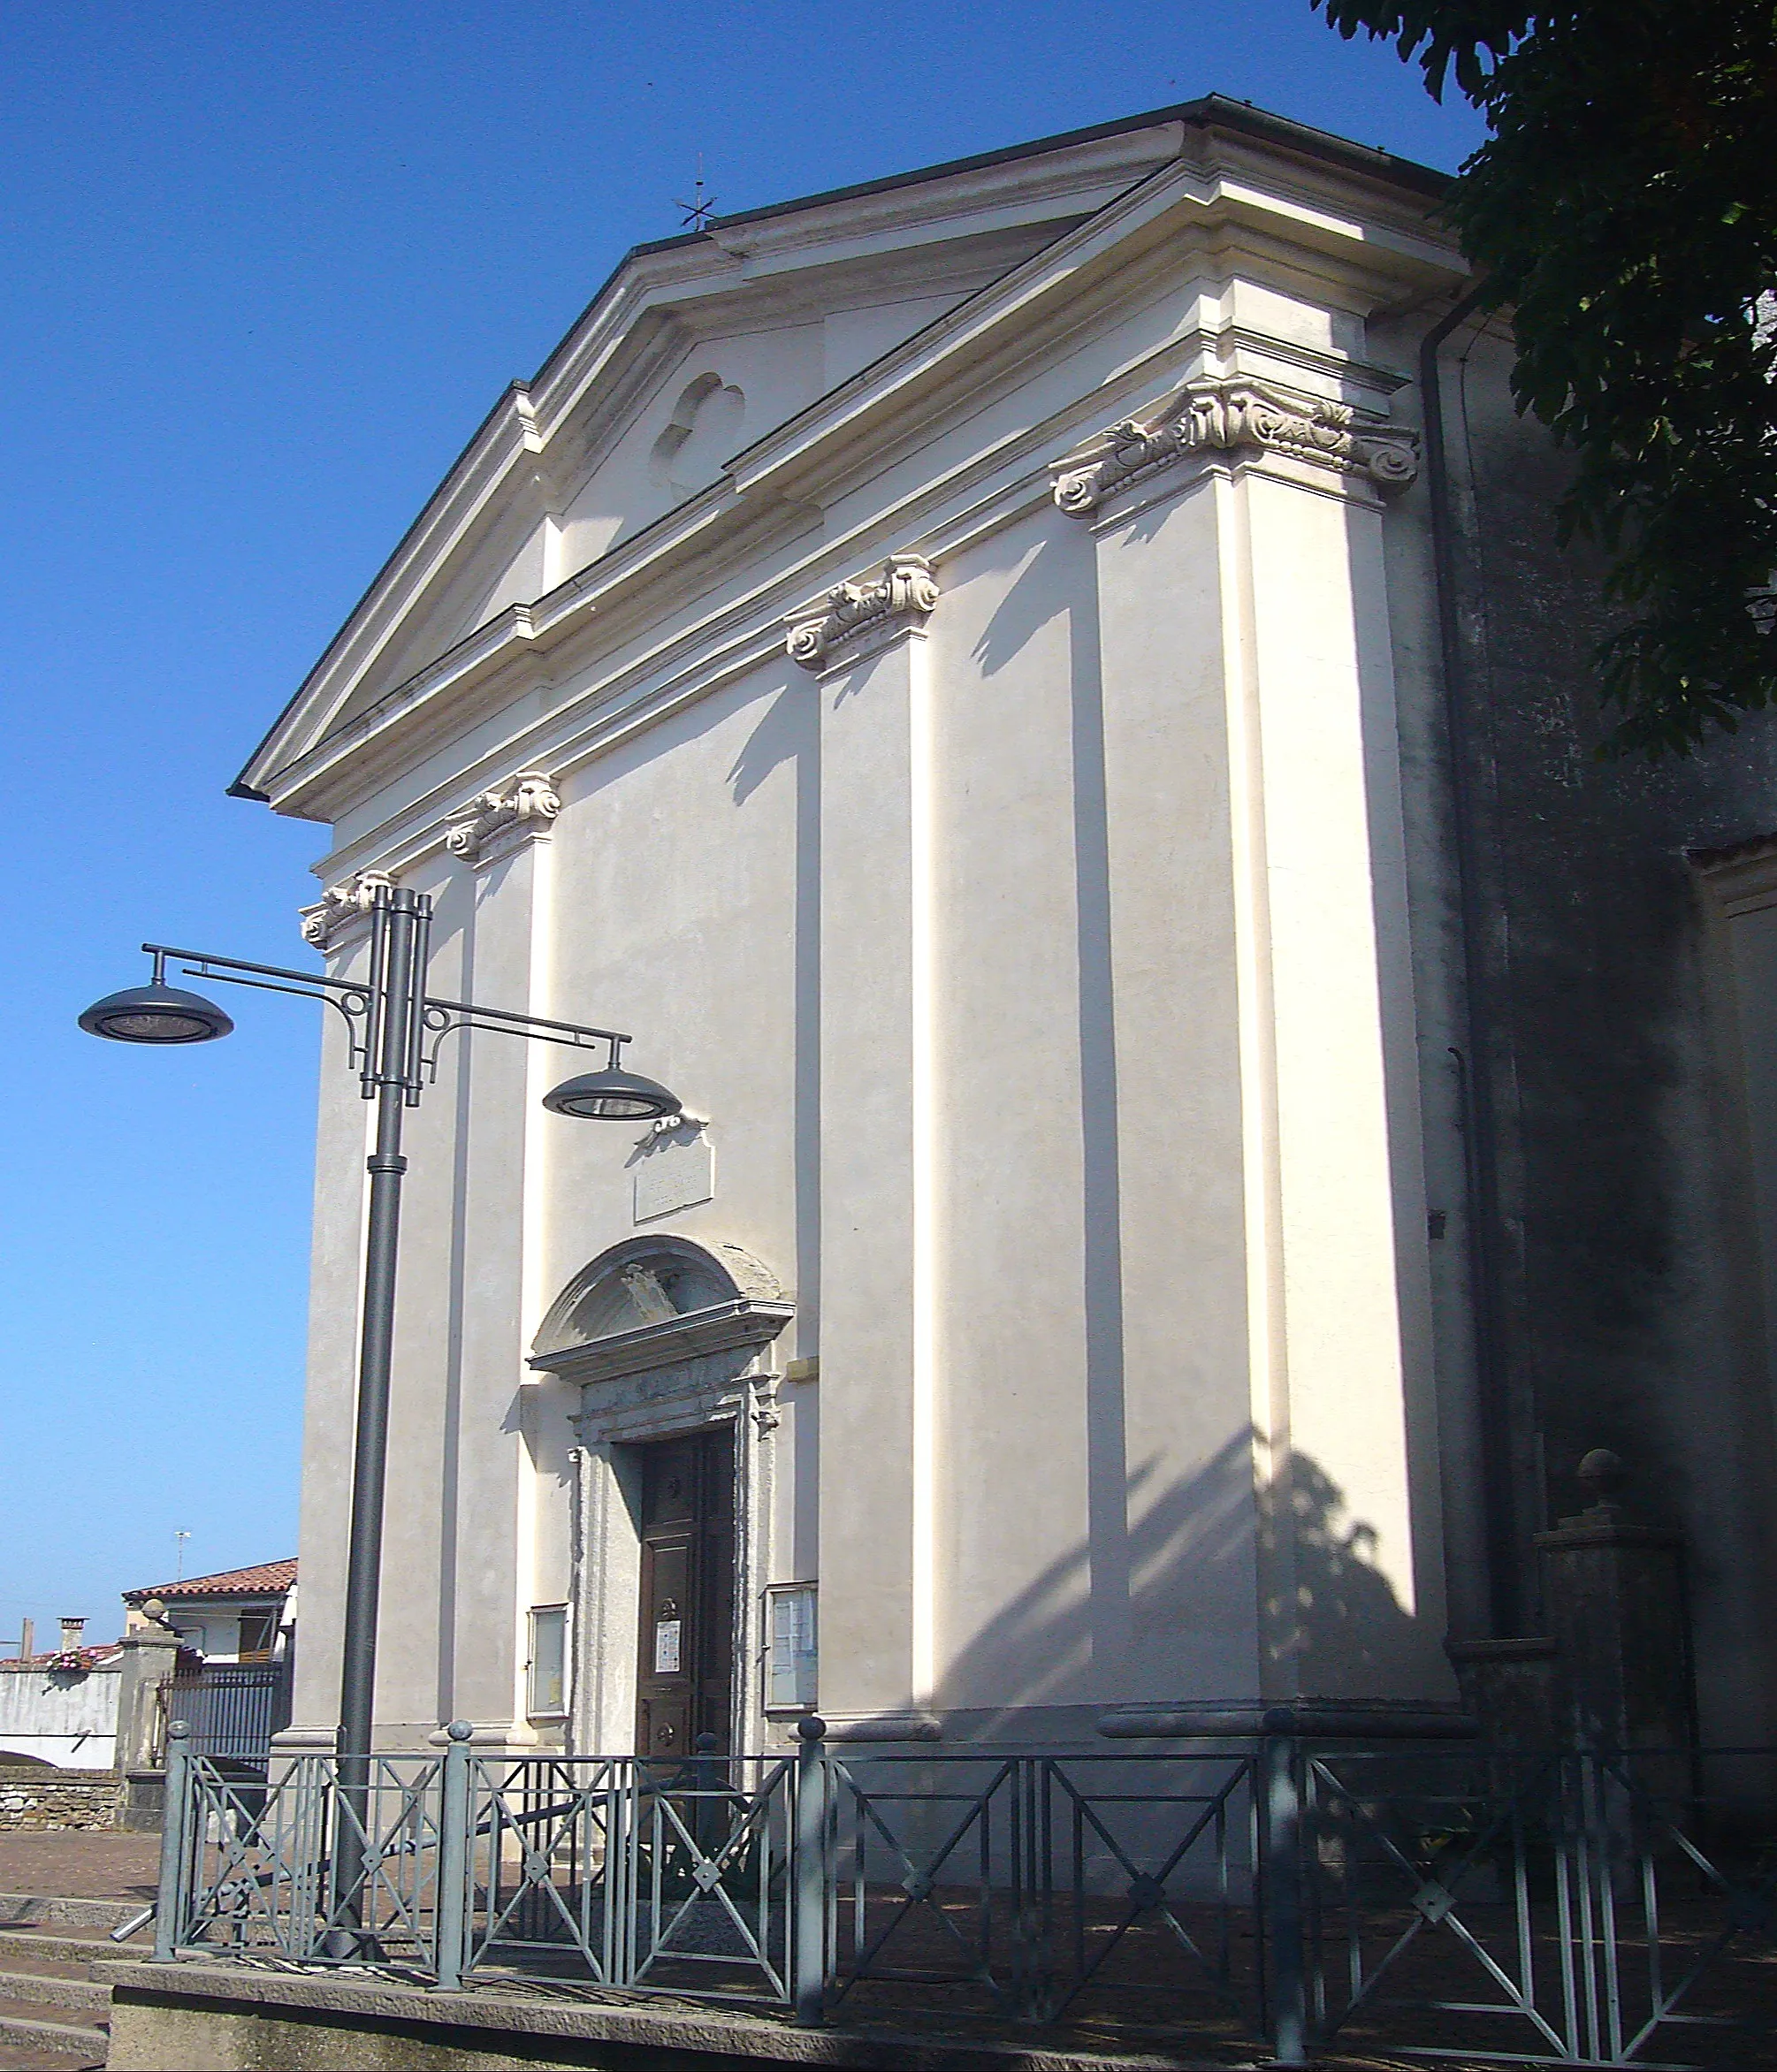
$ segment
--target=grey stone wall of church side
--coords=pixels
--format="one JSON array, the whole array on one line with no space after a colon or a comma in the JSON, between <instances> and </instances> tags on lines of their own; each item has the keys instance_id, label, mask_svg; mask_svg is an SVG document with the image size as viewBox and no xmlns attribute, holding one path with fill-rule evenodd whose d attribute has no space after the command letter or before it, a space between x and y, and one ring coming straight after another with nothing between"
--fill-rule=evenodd
<instances>
[{"instance_id":1,"label":"grey stone wall of church side","mask_svg":"<svg viewBox=\"0 0 1777 2072\"><path fill-rule=\"evenodd\" d=\"M1454 465L1465 476L1464 621L1479 719L1469 746L1484 823L1481 857L1497 1024L1493 1070L1509 1244L1506 1356L1521 1414L1521 1453L1542 1526L1582 1506L1575 1466L1590 1447L1611 1446L1629 1464L1638 1513L1683 1534L1705 1740L1769 1739L1777 1729L1777 1670L1769 1621L1760 1614L1773 1585L1773 1410L1738 1088L1725 1064L1716 937L1684 852L1777 827L1777 720L1759 714L1689 758L1599 760L1610 716L1599 708L1591 651L1607 625L1590 557L1555 551L1551 523L1565 463L1539 429L1513 418L1501 384L1477 378L1481 362L1504 347L1483 342L1467 369L1453 354L1447 407Z\"/></svg>"}]
</instances>

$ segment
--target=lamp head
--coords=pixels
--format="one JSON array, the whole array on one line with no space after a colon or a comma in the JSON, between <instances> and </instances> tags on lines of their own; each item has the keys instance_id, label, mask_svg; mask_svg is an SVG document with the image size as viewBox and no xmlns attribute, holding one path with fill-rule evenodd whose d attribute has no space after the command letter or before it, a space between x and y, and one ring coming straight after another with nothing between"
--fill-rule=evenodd
<instances>
[{"instance_id":1,"label":"lamp head","mask_svg":"<svg viewBox=\"0 0 1777 2072\"><path fill-rule=\"evenodd\" d=\"M133 1043L174 1045L206 1041L227 1035L234 1028L231 1017L213 1002L192 992L168 986L157 980L149 985L125 989L98 1001L78 1017L80 1028L95 1036Z\"/></svg>"},{"instance_id":2,"label":"lamp head","mask_svg":"<svg viewBox=\"0 0 1777 2072\"><path fill-rule=\"evenodd\" d=\"M646 1121L679 1113L683 1105L677 1097L658 1082L614 1066L601 1070L583 1074L557 1086L543 1097L543 1105L552 1112L587 1119Z\"/></svg>"}]
</instances>

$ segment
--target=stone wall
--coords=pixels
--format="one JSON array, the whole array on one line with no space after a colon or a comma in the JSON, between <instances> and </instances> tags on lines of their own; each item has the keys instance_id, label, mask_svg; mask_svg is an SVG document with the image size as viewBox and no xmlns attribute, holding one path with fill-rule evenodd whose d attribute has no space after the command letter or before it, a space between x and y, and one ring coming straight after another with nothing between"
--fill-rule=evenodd
<instances>
[{"instance_id":1,"label":"stone wall","mask_svg":"<svg viewBox=\"0 0 1777 2072\"><path fill-rule=\"evenodd\" d=\"M33 1766L0 1770L0 1832L113 1829L118 1825L121 1794L118 1777L110 1770L68 1771Z\"/></svg>"}]
</instances>

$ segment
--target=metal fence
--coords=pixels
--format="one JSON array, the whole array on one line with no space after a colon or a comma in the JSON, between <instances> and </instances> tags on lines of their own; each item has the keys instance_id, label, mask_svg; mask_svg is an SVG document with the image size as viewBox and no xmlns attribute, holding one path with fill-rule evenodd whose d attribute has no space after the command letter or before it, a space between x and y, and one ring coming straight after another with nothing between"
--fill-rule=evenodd
<instances>
[{"instance_id":1,"label":"metal fence","mask_svg":"<svg viewBox=\"0 0 1777 2072\"><path fill-rule=\"evenodd\" d=\"M645 1761L481 1755L461 1730L438 1755L376 1757L362 1823L330 1757L301 1756L247 1786L173 1735L156 1954L376 1964L449 1989L470 1977L580 1984L783 2009L805 2024L857 2016L952 2036L1035 2024L1077 2039L1155 2043L1306 2065L1330 2047L1407 2058L1547 2066L1746 2068L1777 2063L1776 1750L1689 1755L1538 1754L1466 1746L1334 1747L1293 1736L1170 1752L828 1751L815 1733L795 1756Z\"/></svg>"},{"instance_id":2,"label":"metal fence","mask_svg":"<svg viewBox=\"0 0 1777 2072\"><path fill-rule=\"evenodd\" d=\"M159 1742L164 1749L166 1725L174 1718L187 1723L190 1752L222 1761L263 1766L269 1761L272 1736L290 1722L290 1681L286 1663L264 1664L207 1664L199 1669L178 1674L159 1687Z\"/></svg>"}]
</instances>

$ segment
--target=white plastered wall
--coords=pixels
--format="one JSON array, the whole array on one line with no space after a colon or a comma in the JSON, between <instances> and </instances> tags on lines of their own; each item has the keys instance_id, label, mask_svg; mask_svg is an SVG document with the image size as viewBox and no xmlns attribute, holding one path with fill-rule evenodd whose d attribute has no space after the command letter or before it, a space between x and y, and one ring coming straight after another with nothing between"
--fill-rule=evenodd
<instances>
[{"instance_id":1,"label":"white plastered wall","mask_svg":"<svg viewBox=\"0 0 1777 2072\"><path fill-rule=\"evenodd\" d=\"M439 940L480 998L636 1031L634 1059L711 1120L717 1191L658 1227L749 1248L798 1302L774 1360L820 1359L819 1378L784 1383L773 1432L751 1588L818 1574L822 1588L822 1710L844 1722L931 1711L979 1732L1018 1711L1194 1696L1445 1696L1412 1007L1380 504L1323 470L1272 463L1181 467L1080 522L1009 482L1201 365L1194 324L1263 325L1300 359L1361 349L1359 319L1270 286L1149 274L1126 306L833 500L827 526L860 529L847 570L865 575L892 548L931 550L943 595L927 624L818 678L774 656L727 673L657 723L553 764L563 805L547 846L478 879L433 850L408 877L440 897ZM405 1258L390 1547L385 1716L403 1734L458 1712L486 1736L526 1741L519 1688L525 1608L628 1584L592 1527L567 1384L528 1380L522 1359L541 1308L589 1259L635 1230L633 1139L537 1114L551 1055L487 1036L425 1097ZM355 1280L363 1117L331 1064L324 1083L311 1459L301 1724L328 1718L352 1352L338 1297ZM353 841L445 781L448 765L568 704L622 653L512 686L512 705L354 811ZM929 484L1031 424L1054 433L953 498L1007 496L1006 516L969 530ZM614 1672L599 1731L614 1733L624 1700Z\"/></svg>"}]
</instances>

